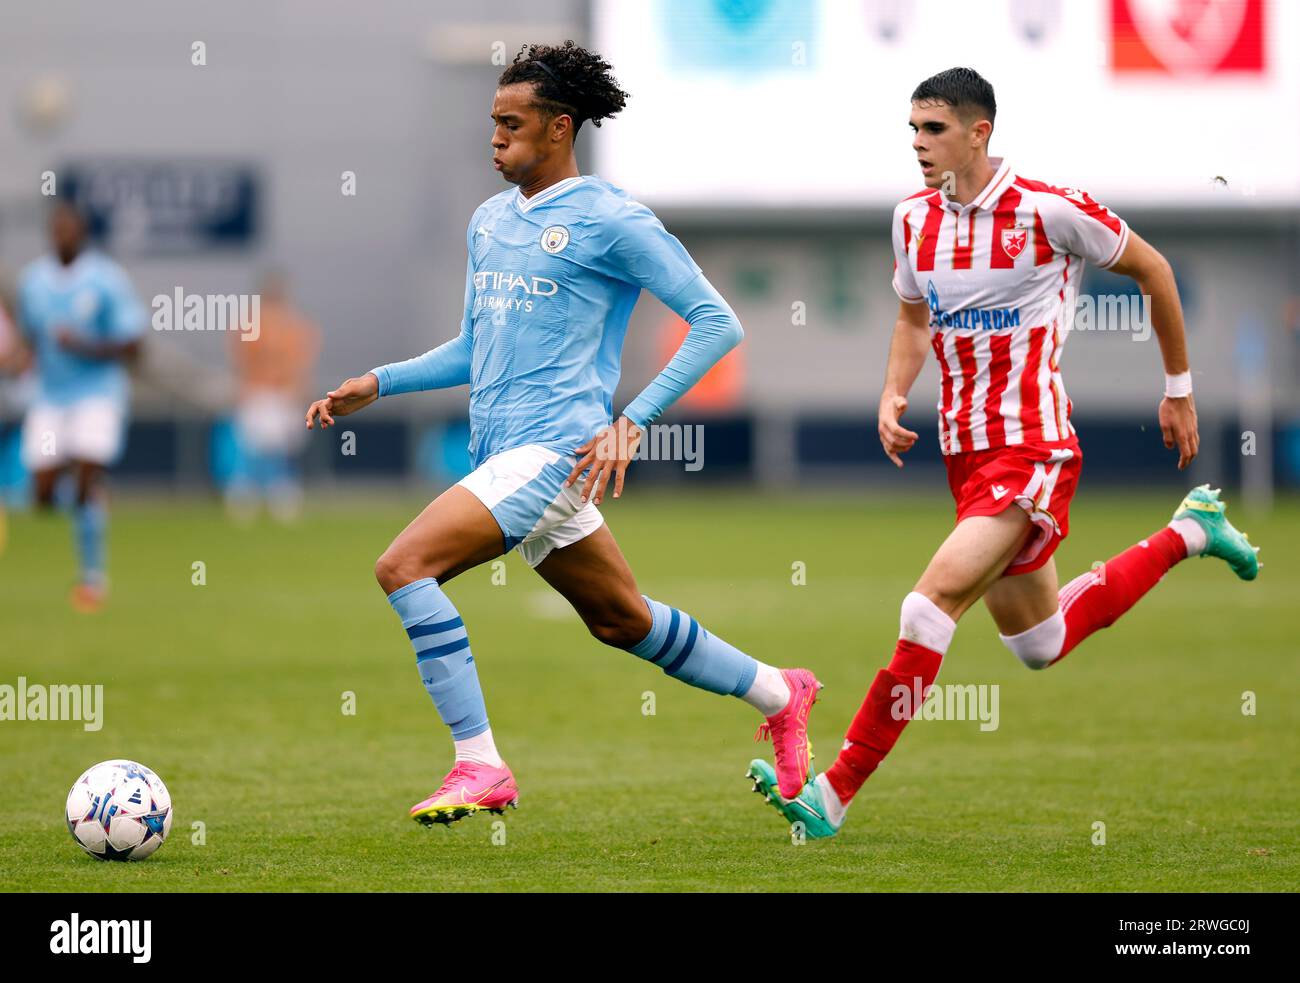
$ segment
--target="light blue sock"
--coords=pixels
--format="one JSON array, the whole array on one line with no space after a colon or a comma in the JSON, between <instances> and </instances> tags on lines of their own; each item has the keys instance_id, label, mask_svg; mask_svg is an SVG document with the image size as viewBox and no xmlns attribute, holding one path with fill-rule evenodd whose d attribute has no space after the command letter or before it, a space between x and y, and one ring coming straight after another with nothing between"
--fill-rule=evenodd
<instances>
[{"instance_id":1,"label":"light blue sock","mask_svg":"<svg viewBox=\"0 0 1300 983\"><path fill-rule=\"evenodd\" d=\"M94 500L81 504L76 504L73 509L73 524L78 562L80 583L102 586L105 580L105 540L107 521L107 509L102 501Z\"/></svg>"},{"instance_id":2,"label":"light blue sock","mask_svg":"<svg viewBox=\"0 0 1300 983\"><path fill-rule=\"evenodd\" d=\"M412 582L387 596L398 615L416 651L417 666L422 680L444 722L451 729L453 740L462 740L479 735L489 728L487 713L466 631L457 610L433 577Z\"/></svg>"},{"instance_id":3,"label":"light blue sock","mask_svg":"<svg viewBox=\"0 0 1300 983\"><path fill-rule=\"evenodd\" d=\"M627 651L660 667L670 676L702 689L722 695L743 696L753 684L758 666L755 660L706 630L689 615L644 596L652 617L652 627L647 637Z\"/></svg>"}]
</instances>

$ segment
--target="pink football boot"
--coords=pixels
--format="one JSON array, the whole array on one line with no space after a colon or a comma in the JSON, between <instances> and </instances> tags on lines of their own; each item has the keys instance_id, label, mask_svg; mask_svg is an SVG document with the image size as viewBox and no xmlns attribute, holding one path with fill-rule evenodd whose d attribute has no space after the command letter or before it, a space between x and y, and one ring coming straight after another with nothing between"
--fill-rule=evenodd
<instances>
[{"instance_id":1,"label":"pink football boot","mask_svg":"<svg viewBox=\"0 0 1300 983\"><path fill-rule=\"evenodd\" d=\"M822 685L810 670L798 668L780 670L792 694L786 706L760 726L755 736L756 741L769 736L774 744L775 768L778 781L778 790L783 798L792 799L799 795L808 779L812 754L808 733L808 717Z\"/></svg>"},{"instance_id":2,"label":"pink football boot","mask_svg":"<svg viewBox=\"0 0 1300 983\"><path fill-rule=\"evenodd\" d=\"M513 808L518 804L518 788L513 775L506 765L495 767L480 763L457 761L436 792L410 809L410 816L427 827L437 823L448 825L482 810L501 815L507 806Z\"/></svg>"}]
</instances>

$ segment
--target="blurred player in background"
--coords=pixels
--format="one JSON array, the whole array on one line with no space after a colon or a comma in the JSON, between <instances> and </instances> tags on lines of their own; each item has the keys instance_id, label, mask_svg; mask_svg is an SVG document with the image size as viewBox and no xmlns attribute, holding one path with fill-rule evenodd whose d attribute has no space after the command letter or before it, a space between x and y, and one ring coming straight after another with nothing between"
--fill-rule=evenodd
<instances>
[{"instance_id":1,"label":"blurred player in background","mask_svg":"<svg viewBox=\"0 0 1300 983\"><path fill-rule=\"evenodd\" d=\"M841 826L849 803L896 741L934 681L961 615L982 597L1006 646L1032 670L1052 666L1096 630L1113 624L1181 560L1197 554L1222 558L1245 581L1258 574L1257 550L1226 520L1218 493L1202 485L1184 499L1171 522L1131 548L1059 589L1053 553L1068 532L1068 510L1079 476L1082 457L1059 367L1060 349L1070 328L1084 262L1134 278L1141 290L1162 354L1167 381L1158 412L1165 447L1178 449L1180 470L1198 454L1198 434L1181 306L1172 271L1164 258L1117 217L1083 192L1022 178L986 151L996 110L992 86L972 70L957 67L922 82L912 95L913 144L927 188L903 201L893 213L894 288L901 300L879 410L879 439L896 466L918 438L898 423L929 349L941 363L939 434L958 523L901 607L899 640L890 664L878 672L831 769L810 781L794 801L777 790L771 767L761 760L750 766L756 787L789 821L802 821L810 837L832 836Z\"/></svg>"},{"instance_id":2,"label":"blurred player in background","mask_svg":"<svg viewBox=\"0 0 1300 983\"><path fill-rule=\"evenodd\" d=\"M36 397L25 418L22 435L22 462L34 474L37 505L46 510L55 506L57 480L66 474L73 481L72 510L79 573L71 602L80 611L98 610L107 597L105 545L108 513L104 475L123 450L130 396L127 365L138 353L147 320L146 312L123 269L103 254L85 248L87 230L84 218L72 205L60 202L52 211L49 224L52 252L28 264L19 277L17 304L20 344L8 367L19 372L34 362L37 381Z\"/></svg>"},{"instance_id":3,"label":"blurred player in background","mask_svg":"<svg viewBox=\"0 0 1300 983\"><path fill-rule=\"evenodd\" d=\"M7 521L6 502L8 461L11 390L16 387L7 383L6 379L0 378L0 556L4 552L7 542ZM20 344L17 331L9 314L10 300L6 292L0 286L0 367L5 367L17 360L20 349Z\"/></svg>"},{"instance_id":4,"label":"blurred player in background","mask_svg":"<svg viewBox=\"0 0 1300 983\"><path fill-rule=\"evenodd\" d=\"M265 277L259 289L260 319L256 330L231 333L231 356L238 383L238 401L234 422L236 462L225 493L228 510L239 522L253 519L260 504L265 503L272 517L289 522L299 515L302 494L296 459L306 437L301 424L301 405L310 395L320 344L318 328L292 305L285 276L274 272Z\"/></svg>"},{"instance_id":5,"label":"blurred player in background","mask_svg":"<svg viewBox=\"0 0 1300 983\"><path fill-rule=\"evenodd\" d=\"M644 429L742 339L742 329L731 309L651 211L599 177L580 175L572 149L579 126L618 114L626 98L601 57L569 42L562 46L528 46L502 74L492 107L494 167L514 186L481 204L469 223L464 311L460 336L421 356L348 380L308 409L307 425L357 411L381 396L469 384L473 472L440 496L400 534L378 561L376 575L414 646L421 677L454 739L456 763L438 790L410 810L421 823L452 822L479 809L499 810L517 800L516 781L495 747L464 624L442 585L454 576L515 548L576 610L597 640L625 649L694 687L741 698L759 710L774 744L781 787L795 795L808 775L807 717L819 685L810 672L765 666L706 630L690 615L644 596L597 507L612 483L615 498ZM644 287L690 324L686 338L667 366L611 425L622 345L633 306Z\"/></svg>"}]
</instances>

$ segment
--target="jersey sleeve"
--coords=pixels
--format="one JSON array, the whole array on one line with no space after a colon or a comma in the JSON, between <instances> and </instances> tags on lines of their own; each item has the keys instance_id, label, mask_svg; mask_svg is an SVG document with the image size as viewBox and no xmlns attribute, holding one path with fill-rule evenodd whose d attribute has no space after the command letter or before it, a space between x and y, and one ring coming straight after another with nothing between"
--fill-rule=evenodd
<instances>
[{"instance_id":1,"label":"jersey sleeve","mask_svg":"<svg viewBox=\"0 0 1300 983\"><path fill-rule=\"evenodd\" d=\"M1122 254L1129 240L1129 229L1126 222L1083 191L1067 188L1042 195L1039 210L1049 242L1058 250L1077 256L1103 270L1112 266Z\"/></svg>"},{"instance_id":2,"label":"jersey sleeve","mask_svg":"<svg viewBox=\"0 0 1300 983\"><path fill-rule=\"evenodd\" d=\"M894 257L894 268L892 280L893 289L900 299L908 303L919 303L925 298L915 280L909 254L909 232L906 207L901 207L896 210L892 223L891 235Z\"/></svg>"},{"instance_id":3,"label":"jersey sleeve","mask_svg":"<svg viewBox=\"0 0 1300 983\"><path fill-rule=\"evenodd\" d=\"M664 413L666 409L692 387L744 337L743 329L734 312L702 273L675 294L669 307L689 324L688 334L669 363L624 410L624 416L643 429Z\"/></svg>"},{"instance_id":4,"label":"jersey sleeve","mask_svg":"<svg viewBox=\"0 0 1300 983\"><path fill-rule=\"evenodd\" d=\"M105 325L111 339L118 342L129 342L139 339L143 334L148 320L145 309L129 278L121 268L114 265L106 267L103 279L103 290L107 305Z\"/></svg>"},{"instance_id":5,"label":"jersey sleeve","mask_svg":"<svg viewBox=\"0 0 1300 983\"><path fill-rule=\"evenodd\" d=\"M629 200L613 205L615 211L601 220L592 239L591 266L599 272L636 285L650 292L670 307L673 298L696 279L701 270L677 238L668 232L654 213L641 203Z\"/></svg>"}]
</instances>

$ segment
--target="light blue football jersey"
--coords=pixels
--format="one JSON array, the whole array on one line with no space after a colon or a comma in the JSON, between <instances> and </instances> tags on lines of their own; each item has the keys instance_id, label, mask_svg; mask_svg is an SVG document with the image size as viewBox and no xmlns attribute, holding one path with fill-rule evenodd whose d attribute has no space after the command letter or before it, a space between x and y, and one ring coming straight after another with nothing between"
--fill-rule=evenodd
<instances>
[{"instance_id":1,"label":"light blue football jersey","mask_svg":"<svg viewBox=\"0 0 1300 983\"><path fill-rule=\"evenodd\" d=\"M39 400L64 405L88 397L107 397L126 402L129 398L128 372L120 360L88 359L64 350L57 341L58 333L65 328L90 340L124 343L142 336L148 316L123 269L111 260L95 251L84 251L66 268L51 254L35 260L21 272L18 288L18 312L20 327L34 351Z\"/></svg>"},{"instance_id":2,"label":"light blue football jersey","mask_svg":"<svg viewBox=\"0 0 1300 983\"><path fill-rule=\"evenodd\" d=\"M493 197L476 209L466 233L469 252L463 332L471 334L471 451L476 465L501 451L534 442L569 454L611 421L613 395L620 376L621 353L630 316L642 288L668 304L702 272L678 240L667 232L654 214L614 185L591 175L565 179L526 200L514 187Z\"/></svg>"}]
</instances>

